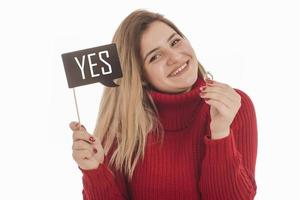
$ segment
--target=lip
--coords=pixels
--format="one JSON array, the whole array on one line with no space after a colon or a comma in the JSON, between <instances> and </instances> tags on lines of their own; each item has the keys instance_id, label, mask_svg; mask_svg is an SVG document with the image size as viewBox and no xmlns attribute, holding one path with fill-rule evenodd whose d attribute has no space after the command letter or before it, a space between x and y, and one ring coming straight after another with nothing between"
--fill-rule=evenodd
<instances>
[{"instance_id":1,"label":"lip","mask_svg":"<svg viewBox=\"0 0 300 200\"><path fill-rule=\"evenodd\" d=\"M168 76L169 77L176 77L178 75L182 74L182 72L185 72L189 67L189 60L187 60L187 61L180 65L181 66L177 68L171 72ZM178 74L174 76L170 75L177 70L183 65L186 63L188 65L180 72L178 72Z\"/></svg>"}]
</instances>

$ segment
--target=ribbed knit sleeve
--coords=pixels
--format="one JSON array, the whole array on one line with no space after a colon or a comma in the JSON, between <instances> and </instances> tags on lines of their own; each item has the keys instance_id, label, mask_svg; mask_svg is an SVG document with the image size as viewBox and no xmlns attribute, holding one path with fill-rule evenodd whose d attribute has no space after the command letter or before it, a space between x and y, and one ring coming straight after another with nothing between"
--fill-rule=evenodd
<instances>
[{"instance_id":1,"label":"ribbed knit sleeve","mask_svg":"<svg viewBox=\"0 0 300 200\"><path fill-rule=\"evenodd\" d=\"M230 128L230 134L224 138L213 140L206 136L204 137L205 149L205 156L202 163L201 175L199 183L199 187L202 199L207 200L247 200L254 199L256 192L255 169L257 150L257 127L255 110L252 102L248 95L240 90L235 89L241 97L241 106Z\"/></svg>"},{"instance_id":2,"label":"ribbed knit sleeve","mask_svg":"<svg viewBox=\"0 0 300 200\"><path fill-rule=\"evenodd\" d=\"M103 163L99 165L98 169L89 170L85 170L78 168L82 171L83 175L82 179L83 183L83 190L82 192L84 200L122 200L129 199L128 196L125 179L123 175L114 169L111 169L108 165L111 153L109 153L104 159Z\"/></svg>"}]
</instances>

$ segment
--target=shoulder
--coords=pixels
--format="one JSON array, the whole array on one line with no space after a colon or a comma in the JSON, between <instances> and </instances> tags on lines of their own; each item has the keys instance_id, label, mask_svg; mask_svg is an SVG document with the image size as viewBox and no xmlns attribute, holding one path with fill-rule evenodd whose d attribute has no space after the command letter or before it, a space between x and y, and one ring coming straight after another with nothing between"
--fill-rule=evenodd
<instances>
[{"instance_id":1,"label":"shoulder","mask_svg":"<svg viewBox=\"0 0 300 200\"><path fill-rule=\"evenodd\" d=\"M233 88L237 93L240 96L241 100L241 108L244 109L254 109L254 105L252 100L248 94L244 91L240 89L234 88Z\"/></svg>"},{"instance_id":2,"label":"shoulder","mask_svg":"<svg viewBox=\"0 0 300 200\"><path fill-rule=\"evenodd\" d=\"M248 94L244 91L240 89L234 88L233 88L241 98L241 105L237 114L233 122L233 126L238 126L242 124L256 123L256 114L255 107L252 100Z\"/></svg>"}]
</instances>

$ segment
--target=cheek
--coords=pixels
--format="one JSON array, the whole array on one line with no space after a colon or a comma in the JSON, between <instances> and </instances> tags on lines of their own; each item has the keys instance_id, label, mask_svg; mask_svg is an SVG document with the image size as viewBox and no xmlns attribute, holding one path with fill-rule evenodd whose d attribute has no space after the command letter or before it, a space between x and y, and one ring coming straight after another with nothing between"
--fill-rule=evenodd
<instances>
[{"instance_id":1,"label":"cheek","mask_svg":"<svg viewBox=\"0 0 300 200\"><path fill-rule=\"evenodd\" d=\"M193 56L195 56L195 54L194 50L190 44L191 43L186 42L185 44L184 42L183 48L185 52L192 55Z\"/></svg>"},{"instance_id":2,"label":"cheek","mask_svg":"<svg viewBox=\"0 0 300 200\"><path fill-rule=\"evenodd\" d=\"M186 49L187 54L192 57L192 61L195 66L196 64L196 68L198 66L198 62L197 57L195 53L193 48L191 46L187 46Z\"/></svg>"},{"instance_id":3,"label":"cheek","mask_svg":"<svg viewBox=\"0 0 300 200\"><path fill-rule=\"evenodd\" d=\"M186 48L186 51L194 57L195 55L195 53L193 49L189 44Z\"/></svg>"},{"instance_id":4,"label":"cheek","mask_svg":"<svg viewBox=\"0 0 300 200\"><path fill-rule=\"evenodd\" d=\"M159 62L158 62L154 64L149 67L148 72L148 76L155 80L160 79L166 75L164 74L168 73L164 70L166 70L165 66L166 66L163 61Z\"/></svg>"}]
</instances>

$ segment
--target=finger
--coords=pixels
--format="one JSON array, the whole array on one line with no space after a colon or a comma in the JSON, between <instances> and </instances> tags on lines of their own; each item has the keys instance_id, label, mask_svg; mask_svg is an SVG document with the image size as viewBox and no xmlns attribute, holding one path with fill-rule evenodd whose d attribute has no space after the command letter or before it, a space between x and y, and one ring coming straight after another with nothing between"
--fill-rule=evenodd
<instances>
[{"instance_id":1,"label":"finger","mask_svg":"<svg viewBox=\"0 0 300 200\"><path fill-rule=\"evenodd\" d=\"M222 115L227 116L230 111L226 105L221 102L217 100L211 99L207 100L205 102L210 105L215 107L221 114L222 112Z\"/></svg>"},{"instance_id":2,"label":"finger","mask_svg":"<svg viewBox=\"0 0 300 200\"><path fill-rule=\"evenodd\" d=\"M96 159L99 160L99 158L103 157L105 154L105 152L102 146L99 141L97 142L96 142L95 146L94 144L92 150L95 155Z\"/></svg>"},{"instance_id":3,"label":"finger","mask_svg":"<svg viewBox=\"0 0 300 200\"><path fill-rule=\"evenodd\" d=\"M217 92L212 92L212 91L210 92L205 92L201 94L200 95L201 98L206 98L214 100L219 102L223 104L229 109L233 106L233 101L226 96Z\"/></svg>"},{"instance_id":4,"label":"finger","mask_svg":"<svg viewBox=\"0 0 300 200\"><path fill-rule=\"evenodd\" d=\"M94 149L93 145L92 145L89 143L83 140L77 140L79 141L74 141L73 146L72 144L72 149L75 150L90 150L88 151L93 152L93 147Z\"/></svg>"},{"instance_id":5,"label":"finger","mask_svg":"<svg viewBox=\"0 0 300 200\"><path fill-rule=\"evenodd\" d=\"M104 154L105 156L105 152L101 142L101 139L100 138L96 138L96 140L93 144L93 149L94 147L93 151L95 154L95 150L96 148L96 155L94 156L98 157L100 156L101 158Z\"/></svg>"},{"instance_id":6,"label":"finger","mask_svg":"<svg viewBox=\"0 0 300 200\"><path fill-rule=\"evenodd\" d=\"M90 159L93 155L90 151L86 150L74 150L72 155L75 160L77 160Z\"/></svg>"},{"instance_id":7,"label":"finger","mask_svg":"<svg viewBox=\"0 0 300 200\"><path fill-rule=\"evenodd\" d=\"M218 87L226 89L231 88L228 84L223 83L213 80L211 80L207 82L207 85L217 86Z\"/></svg>"},{"instance_id":8,"label":"finger","mask_svg":"<svg viewBox=\"0 0 300 200\"><path fill-rule=\"evenodd\" d=\"M70 127L72 131L79 130L80 125L79 127L80 123L78 122L73 121L69 124L69 128ZM81 125L82 128L81 131L82 129L85 130L87 129L83 126L85 125Z\"/></svg>"},{"instance_id":9,"label":"finger","mask_svg":"<svg viewBox=\"0 0 300 200\"><path fill-rule=\"evenodd\" d=\"M91 144L96 143L96 138L92 135L85 131L74 131L73 134L73 141L83 140Z\"/></svg>"},{"instance_id":10,"label":"finger","mask_svg":"<svg viewBox=\"0 0 300 200\"><path fill-rule=\"evenodd\" d=\"M223 88L222 88L215 86L206 86L205 89L202 90L202 93L214 92L224 96L225 98L226 96L229 100L234 101L235 101L236 97L234 93Z\"/></svg>"}]
</instances>

